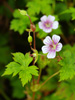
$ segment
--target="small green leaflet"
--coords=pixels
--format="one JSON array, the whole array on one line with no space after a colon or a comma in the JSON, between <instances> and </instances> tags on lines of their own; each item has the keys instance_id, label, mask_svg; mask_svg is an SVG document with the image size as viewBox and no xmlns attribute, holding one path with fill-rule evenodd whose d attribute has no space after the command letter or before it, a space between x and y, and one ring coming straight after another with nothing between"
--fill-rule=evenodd
<instances>
[{"instance_id":1,"label":"small green leaflet","mask_svg":"<svg viewBox=\"0 0 75 100\"><path fill-rule=\"evenodd\" d=\"M63 58L59 63L63 67L60 69L60 80L58 81L67 80L67 79L72 79L74 76L75 75L75 51L73 51L73 49L70 50L66 50L65 52L64 51L62 56L63 56ZM75 49L74 50L75 50Z\"/></svg>"},{"instance_id":2,"label":"small green leaflet","mask_svg":"<svg viewBox=\"0 0 75 100\"><path fill-rule=\"evenodd\" d=\"M33 58L31 56L30 58L30 53L26 53L25 55L19 52L11 54L13 55L13 57L14 61L9 63L6 67L7 67L3 75L1 76L13 74L14 77L15 75L19 74L19 78L20 78L23 86L30 81L31 81L32 75L38 76L38 72L37 69L39 69L35 66L34 65L30 66L28 65L32 62Z\"/></svg>"}]
</instances>

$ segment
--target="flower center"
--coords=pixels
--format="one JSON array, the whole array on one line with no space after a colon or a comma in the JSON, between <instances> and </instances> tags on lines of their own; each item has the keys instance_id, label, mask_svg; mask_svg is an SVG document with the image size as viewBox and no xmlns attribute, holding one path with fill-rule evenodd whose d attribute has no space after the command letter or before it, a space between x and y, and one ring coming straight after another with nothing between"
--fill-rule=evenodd
<instances>
[{"instance_id":1,"label":"flower center","mask_svg":"<svg viewBox=\"0 0 75 100\"><path fill-rule=\"evenodd\" d=\"M56 48L56 45L52 44L54 45L50 45L50 46L52 49L53 50L57 49Z\"/></svg>"},{"instance_id":2,"label":"flower center","mask_svg":"<svg viewBox=\"0 0 75 100\"><path fill-rule=\"evenodd\" d=\"M47 26L45 27L50 27L51 24L49 23L44 24Z\"/></svg>"}]
</instances>

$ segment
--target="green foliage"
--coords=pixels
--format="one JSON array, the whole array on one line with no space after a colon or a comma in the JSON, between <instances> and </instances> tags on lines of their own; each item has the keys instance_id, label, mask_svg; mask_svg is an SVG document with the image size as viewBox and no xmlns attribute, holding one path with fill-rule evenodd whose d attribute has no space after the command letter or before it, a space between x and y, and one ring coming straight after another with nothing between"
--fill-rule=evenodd
<instances>
[{"instance_id":1,"label":"green foliage","mask_svg":"<svg viewBox=\"0 0 75 100\"><path fill-rule=\"evenodd\" d=\"M75 6L74 2L75 0L0 0L0 15L1 13L0 20L0 29L3 29L1 30L0 30L2 34L0 36L0 75L2 75L3 71L4 73L3 75L11 75L16 77L7 76L3 77L0 78L0 100L6 99L6 96L10 95L9 96L10 99L30 99L31 96L32 98L32 92L36 92L37 90L37 93L35 93L35 99L38 100L75 100L75 78L73 78L75 75L75 46L71 47L70 45L66 45L65 41L73 45L75 41L73 33L74 34L75 34L74 30L75 22L74 24L75 16L75 10L74 6ZM62 36L61 38L62 44L63 42L63 47L61 52L59 52L61 56L63 59L59 62L57 61L58 55L58 53L56 58L52 60L51 59L47 59L46 55L43 56L38 54L37 49L39 52L39 54L43 54L40 51L40 50L43 44L42 41L47 35L53 36L51 35L56 34ZM20 9L26 9L25 10L30 17L32 21L36 26L36 48L37 48L36 52L32 53L33 57L34 55L36 65L38 66L41 71L41 76L39 84L37 84L37 77L35 77L36 76L38 76L38 69L36 66L32 65L33 58L32 56L31 58L29 53L25 54L25 55L19 52L15 53L12 53L14 61L11 62L6 66L5 72L4 72L4 66L10 61L11 61L11 52L16 51L20 48L20 51L25 52L28 50L28 45L26 41L27 41L28 33L27 35L25 31L25 30L30 29L30 22L28 17L21 15L24 14L25 16L26 12L25 13L24 10L20 13L19 10L15 10L19 8ZM59 25L58 29L54 30L49 34L45 33L42 29L39 28L38 23L43 15L51 15L55 16L55 19L57 22L58 20L60 25ZM40 84L41 84L46 80L57 71L60 70L60 81L59 79L59 75L56 76L52 78L45 84L40 89ZM29 84L26 85L24 85L30 81L31 81L32 77L33 74L35 79L35 85L29 83ZM14 34L14 32L8 30L9 26L9 22L10 24L10 29L15 30L13 31L18 32L22 35L19 39L19 35L18 34ZM15 43L15 38L18 38L18 41L16 42ZM24 48L21 48L19 43L22 43L22 47ZM12 8L13 10L13 18L11 17L12 15ZM18 75L20 79L20 80L17 79ZM11 85L11 91L9 88ZM9 92L9 89L11 93L7 93ZM21 34L25 33L24 35ZM9 47L10 45L11 47L11 48ZM4 95L2 94L3 92L4 94ZM11 19L11 24L10 22ZM32 37L32 32L31 35ZM24 86L26 87L21 87ZM23 40L24 38L24 42Z\"/></svg>"},{"instance_id":2,"label":"green foliage","mask_svg":"<svg viewBox=\"0 0 75 100\"><path fill-rule=\"evenodd\" d=\"M73 20L75 20L75 8L71 7L68 9L67 9L61 13L59 14L71 13L72 19Z\"/></svg>"},{"instance_id":3,"label":"green foliage","mask_svg":"<svg viewBox=\"0 0 75 100\"><path fill-rule=\"evenodd\" d=\"M59 17L60 21L65 20L65 21L69 21L71 19L71 15L68 13L61 13L64 12L67 10L67 5L62 2L61 3L57 3L55 7L55 12Z\"/></svg>"},{"instance_id":4,"label":"green foliage","mask_svg":"<svg viewBox=\"0 0 75 100\"><path fill-rule=\"evenodd\" d=\"M66 100L64 99L60 99L58 95L57 97L54 93L53 95L45 97L43 100Z\"/></svg>"},{"instance_id":5,"label":"green foliage","mask_svg":"<svg viewBox=\"0 0 75 100\"><path fill-rule=\"evenodd\" d=\"M70 50L65 50L62 55L63 58L59 63L62 67L60 71L60 81L65 80L69 79L68 78L72 79L74 77L75 73L75 62L74 58L75 60L75 55L74 51L75 49L75 45L72 49L72 46Z\"/></svg>"},{"instance_id":6,"label":"green foliage","mask_svg":"<svg viewBox=\"0 0 75 100\"><path fill-rule=\"evenodd\" d=\"M72 80L68 80L61 83L60 83L59 87L56 92L55 95L56 95L60 97L60 99L63 99L64 98L65 100L75 100L75 85L74 85L75 84L75 78L73 78ZM61 93L61 92L63 92ZM63 90L63 91L62 91ZM67 95L66 95L67 94Z\"/></svg>"},{"instance_id":7,"label":"green foliage","mask_svg":"<svg viewBox=\"0 0 75 100\"><path fill-rule=\"evenodd\" d=\"M14 58L13 56L14 61L9 63L6 67L7 67L3 75L4 77L4 75L8 75L13 74L14 77L15 75L19 74L19 78L21 79L23 87L27 82L28 84L28 81L31 81L32 75L38 76L38 72L37 69L39 69L35 66L34 65L30 66L28 65L32 62L33 58L29 56L31 54L27 53L26 54L26 55L21 54L23 53L18 52L17 53L13 53ZM29 66L29 67L28 68L28 66Z\"/></svg>"},{"instance_id":8,"label":"green foliage","mask_svg":"<svg viewBox=\"0 0 75 100\"><path fill-rule=\"evenodd\" d=\"M13 15L15 19L14 18L11 22L10 29L14 29L12 30L17 31L21 34L23 34L23 33L27 28L30 24L29 18L26 16L21 15L20 11L19 10L15 10L13 14ZM33 17L31 15L31 19L33 22L37 20L39 18Z\"/></svg>"},{"instance_id":9,"label":"green foliage","mask_svg":"<svg viewBox=\"0 0 75 100\"><path fill-rule=\"evenodd\" d=\"M45 1L47 0L41 0L43 1L39 0L34 0L27 3L28 10L27 10L30 16L31 15L39 14L40 12L47 15L50 14L51 10L51 8L50 3L51 5L54 0L50 1L50 0Z\"/></svg>"},{"instance_id":10,"label":"green foliage","mask_svg":"<svg viewBox=\"0 0 75 100\"><path fill-rule=\"evenodd\" d=\"M46 57L46 55L44 55L40 52L39 51L40 56L39 54L37 63L40 69L42 69L46 67L49 63L50 62Z\"/></svg>"}]
</instances>

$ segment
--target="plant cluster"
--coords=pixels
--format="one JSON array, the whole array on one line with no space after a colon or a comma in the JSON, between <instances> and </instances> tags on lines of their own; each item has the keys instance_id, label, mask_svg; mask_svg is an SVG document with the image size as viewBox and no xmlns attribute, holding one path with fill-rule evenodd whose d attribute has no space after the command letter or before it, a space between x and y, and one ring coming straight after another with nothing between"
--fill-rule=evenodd
<instances>
[{"instance_id":1,"label":"plant cluster","mask_svg":"<svg viewBox=\"0 0 75 100\"><path fill-rule=\"evenodd\" d=\"M14 32L19 32L20 36L25 34L26 38L25 42L28 43L23 45L29 46L27 47L31 49L26 50L25 54L21 52L12 53L13 58L12 62L10 52L14 52L7 46L8 41L4 38L7 37L8 39L8 36L0 36L2 40L1 41L3 42L0 43L2 59L0 57L1 67L2 65L2 64L6 65L5 71L3 70L1 74L3 76L7 75L11 75L15 78L9 78L12 76L6 76L10 81L10 83L13 88L13 97L19 99L24 98L27 100L75 100L75 90L74 92L75 85L74 87L75 80L74 75L75 77L75 45L71 46L67 37L74 34L75 30L74 24L75 18L75 14L74 1L69 0L69 2L66 0L30 0L32 1L23 0L23 3L27 4L26 5L26 10L24 10L18 9L14 10L13 14L14 20L13 18L10 24L10 29L16 31ZM14 7L15 1L10 2L10 0L8 0L8 3ZM10 100L6 95L4 96L6 100ZM67 31L69 35L64 35ZM2 91L0 91L1 93L5 93ZM5 9L1 7L2 10ZM18 80L18 76L19 78L21 80ZM64 27L68 27L68 29L66 28ZM10 63L7 62L11 61L10 62ZM19 6L19 1L18 4Z\"/></svg>"}]
</instances>

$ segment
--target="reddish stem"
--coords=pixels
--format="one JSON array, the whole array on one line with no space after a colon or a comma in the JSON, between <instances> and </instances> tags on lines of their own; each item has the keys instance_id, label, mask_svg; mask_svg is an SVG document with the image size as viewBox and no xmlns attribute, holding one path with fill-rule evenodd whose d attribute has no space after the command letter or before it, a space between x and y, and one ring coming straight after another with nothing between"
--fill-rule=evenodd
<instances>
[{"instance_id":1,"label":"reddish stem","mask_svg":"<svg viewBox=\"0 0 75 100\"><path fill-rule=\"evenodd\" d=\"M35 32L33 32L34 42L34 49L36 49L35 38Z\"/></svg>"},{"instance_id":2,"label":"reddish stem","mask_svg":"<svg viewBox=\"0 0 75 100\"><path fill-rule=\"evenodd\" d=\"M32 28L33 34L33 40L34 44L33 49L37 49L36 48L35 41L36 43L35 38L35 29L37 29L33 26L35 25L33 24L29 15L27 15L30 21L30 28ZM36 99L35 98L35 92L33 92L32 100ZM35 84L34 76L32 77L33 81L32 79L33 83L33 87ZM33 65L35 65L34 60L35 62L35 58L33 58ZM30 45L31 49L33 48L31 47ZM32 25L32 26L31 27L31 25ZM33 31L33 29L34 29L34 30Z\"/></svg>"},{"instance_id":3,"label":"reddish stem","mask_svg":"<svg viewBox=\"0 0 75 100\"><path fill-rule=\"evenodd\" d=\"M30 21L30 24L33 24L29 15L27 14L28 17Z\"/></svg>"},{"instance_id":4,"label":"reddish stem","mask_svg":"<svg viewBox=\"0 0 75 100\"><path fill-rule=\"evenodd\" d=\"M41 75L41 71L42 71L40 68L40 72L38 77L37 84L39 84L40 79Z\"/></svg>"}]
</instances>

